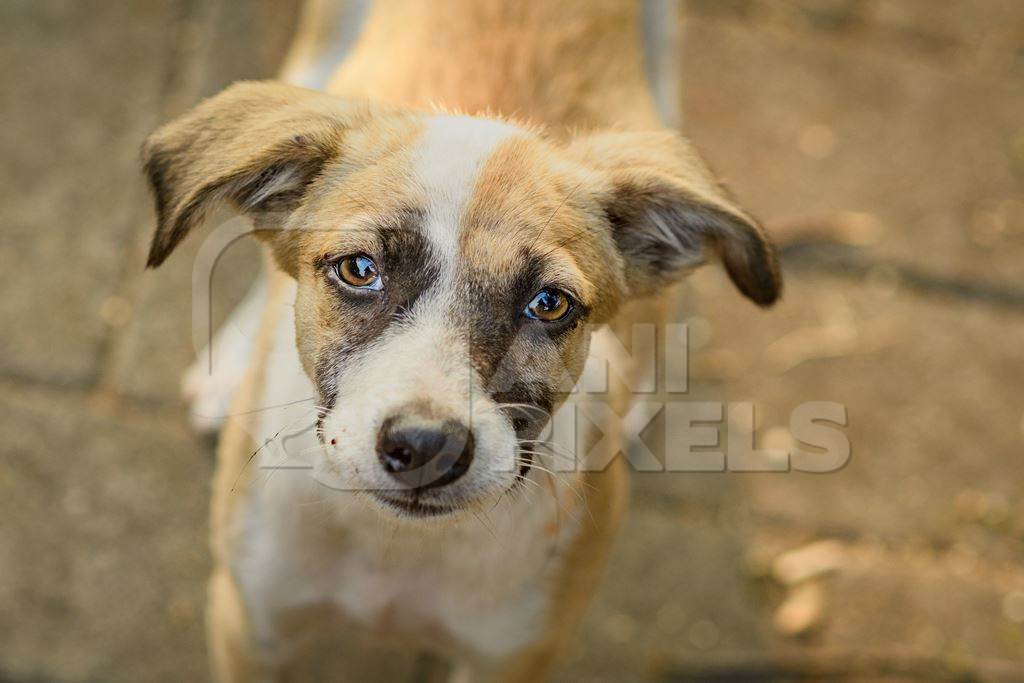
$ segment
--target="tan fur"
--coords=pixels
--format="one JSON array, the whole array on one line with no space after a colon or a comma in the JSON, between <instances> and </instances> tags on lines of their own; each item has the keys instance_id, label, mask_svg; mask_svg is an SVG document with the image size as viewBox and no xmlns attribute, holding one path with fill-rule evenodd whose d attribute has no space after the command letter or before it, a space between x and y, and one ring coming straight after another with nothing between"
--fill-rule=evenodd
<instances>
[{"instance_id":1,"label":"tan fur","mask_svg":"<svg viewBox=\"0 0 1024 683\"><path fill-rule=\"evenodd\" d=\"M475 227L462 236L463 248L470 259L495 266L515 256L518 247L525 244L535 244L560 257L570 277L581 284L580 297L589 305L611 310L618 304L625 284L620 281L601 279L608 271L606 260L618 258L612 243L592 244L586 239L579 239L581 233L592 234L587 223L594 218L585 214L582 208L591 200L596 178L587 168L553 163L551 145L536 140L519 140L505 145L494 154L478 181L472 202L467 209L466 224ZM509 224L517 227L512 233L507 229Z\"/></svg>"},{"instance_id":2,"label":"tan fur","mask_svg":"<svg viewBox=\"0 0 1024 683\"><path fill-rule=\"evenodd\" d=\"M490 0L459 0L448 2L423 2L419 0L387 0L374 4L358 43L331 83L327 91L347 96L363 97L393 104L418 107L434 104L471 113L491 111L550 125L560 129L615 125L649 128L658 127L653 101L644 78L637 3L621 0L564 0L557 2Z\"/></svg>"},{"instance_id":3,"label":"tan fur","mask_svg":"<svg viewBox=\"0 0 1024 683\"><path fill-rule=\"evenodd\" d=\"M310 363L340 325L306 264L320 256L370 250L349 234L300 229L342 223L356 214L384 219L423 201L404 177L404 146L419 133L422 113L396 108L437 106L474 113L488 111L530 121L545 131L507 142L487 161L463 220L474 228L462 234L459 249L472 264L495 273L511 267L517 246L539 244L556 257L556 277L574 283L583 302L593 309L593 322L609 322L624 340L633 321L661 321L665 304L630 300L665 288L663 281L623 269L623 257L603 227L609 212L633 223L670 205L708 210L707 240L717 249L738 286L758 302L769 303L778 291L763 292L766 278L777 285L771 248L757 224L729 199L696 154L673 133L598 132L571 139L571 132L615 126L655 130L658 126L642 68L636 4L625 0L444 0L379 0L371 12L360 41L330 84L329 94L380 101L372 105L274 84L240 86L202 105L151 138L145 151L161 221L150 257L150 265L159 265L215 198L225 198L252 217L283 271L271 274L271 310L278 308L290 276L299 282L295 313L299 350L308 375L316 371ZM605 471L572 474L585 499L582 526L550 580L544 632L535 642L487 671L498 681L537 681L549 671L597 586L625 506L628 484L625 462L620 457ZM218 680L243 681L281 673L264 662L252 643L247 614L229 567L239 502L245 498L251 480L244 474L254 449L240 416L229 420L221 441L211 517L215 568L210 585L209 625L211 657ZM268 316L252 366L233 411L243 417L258 405L273 320ZM289 68L316 49L315 17L334 12L331 0L317 0L298 37ZM267 199L255 196L271 158L286 190ZM620 416L627 412L631 396L618 384L609 401ZM578 348L563 363L577 373L585 359ZM310 548L327 547L338 539L312 533ZM315 188L298 208L292 189ZM298 630L307 615L294 615L284 630ZM343 177L344 191L315 179ZM769 264L752 270L751 259ZM269 229L282 220L288 230Z\"/></svg>"}]
</instances>

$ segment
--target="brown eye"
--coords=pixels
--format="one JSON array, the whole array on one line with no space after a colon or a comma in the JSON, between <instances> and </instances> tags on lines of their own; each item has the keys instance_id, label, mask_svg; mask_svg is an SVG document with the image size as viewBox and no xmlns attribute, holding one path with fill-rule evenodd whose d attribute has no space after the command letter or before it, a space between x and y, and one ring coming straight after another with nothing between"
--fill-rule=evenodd
<instances>
[{"instance_id":1,"label":"brown eye","mask_svg":"<svg viewBox=\"0 0 1024 683\"><path fill-rule=\"evenodd\" d=\"M533 298L524 311L525 315L529 318L546 322L553 322L564 318L569 312L571 308L571 303L568 295L556 289L550 288L544 288Z\"/></svg>"},{"instance_id":2,"label":"brown eye","mask_svg":"<svg viewBox=\"0 0 1024 683\"><path fill-rule=\"evenodd\" d=\"M367 256L362 254L346 256L339 261L334 266L338 276L344 283L355 288L375 290L382 290L382 280L378 269L374 261Z\"/></svg>"}]
</instances>

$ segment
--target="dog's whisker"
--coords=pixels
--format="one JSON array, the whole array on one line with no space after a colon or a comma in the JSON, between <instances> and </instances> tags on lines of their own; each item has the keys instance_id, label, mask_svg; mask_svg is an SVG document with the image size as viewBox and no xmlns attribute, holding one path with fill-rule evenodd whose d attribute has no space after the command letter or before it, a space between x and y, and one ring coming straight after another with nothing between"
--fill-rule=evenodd
<instances>
[{"instance_id":1,"label":"dog's whisker","mask_svg":"<svg viewBox=\"0 0 1024 683\"><path fill-rule=\"evenodd\" d=\"M539 490L543 490L543 487L537 482L532 480L527 477L520 475L516 475L517 483L524 485L529 485L534 487Z\"/></svg>"},{"instance_id":2,"label":"dog's whisker","mask_svg":"<svg viewBox=\"0 0 1024 683\"><path fill-rule=\"evenodd\" d=\"M552 449L558 449L562 452L569 454L573 453L573 451L563 444L559 444L551 439L520 439L516 441L520 444L533 444Z\"/></svg>"},{"instance_id":3,"label":"dog's whisker","mask_svg":"<svg viewBox=\"0 0 1024 683\"><path fill-rule=\"evenodd\" d=\"M302 419L308 417L308 415L301 415L298 419L294 420L281 428L270 438L266 440L250 454L245 463L236 476L230 491L234 491L242 475L253 460L263 449L275 442L281 434L292 427Z\"/></svg>"},{"instance_id":4,"label":"dog's whisker","mask_svg":"<svg viewBox=\"0 0 1024 683\"><path fill-rule=\"evenodd\" d=\"M575 461L575 453L569 450L568 447L546 441L535 441L519 441L520 449L523 445L532 446L530 450L539 449L546 449L546 453L552 456L556 456L568 460Z\"/></svg>"},{"instance_id":5,"label":"dog's whisker","mask_svg":"<svg viewBox=\"0 0 1024 683\"><path fill-rule=\"evenodd\" d=\"M536 470L547 475L550 481L554 482L556 481L572 493L578 500L582 500L583 495L578 489L575 482L570 481L566 475L552 470L533 460L530 464L530 470ZM521 481L530 481L527 477L517 474L516 478ZM557 495L552 491L555 498L557 506ZM540 456L545 454L536 454Z\"/></svg>"},{"instance_id":6,"label":"dog's whisker","mask_svg":"<svg viewBox=\"0 0 1024 683\"><path fill-rule=\"evenodd\" d=\"M584 497L582 493L578 488L575 482L572 482L562 474L539 465L534 465L532 469L535 469L547 475L560 484L573 494L580 502L584 502Z\"/></svg>"},{"instance_id":7,"label":"dog's whisker","mask_svg":"<svg viewBox=\"0 0 1024 683\"><path fill-rule=\"evenodd\" d=\"M533 440L520 440L519 444L533 444L537 446L542 447L566 456L575 459L575 451L571 449L563 444L560 444L550 439L543 440L541 439L535 439Z\"/></svg>"},{"instance_id":8,"label":"dog's whisker","mask_svg":"<svg viewBox=\"0 0 1024 683\"><path fill-rule=\"evenodd\" d=\"M565 196L555 208L529 247L533 249L544 235L559 212L585 183L590 178L584 178L575 186Z\"/></svg>"},{"instance_id":9,"label":"dog's whisker","mask_svg":"<svg viewBox=\"0 0 1024 683\"><path fill-rule=\"evenodd\" d=\"M540 451L520 448L519 453L540 457L550 457L561 461L567 463L575 465L576 461L575 459L568 456L544 451Z\"/></svg>"},{"instance_id":10,"label":"dog's whisker","mask_svg":"<svg viewBox=\"0 0 1024 683\"><path fill-rule=\"evenodd\" d=\"M469 508L470 511L483 527L491 536L495 541L498 541L498 537L494 530L488 525L476 510Z\"/></svg>"},{"instance_id":11,"label":"dog's whisker","mask_svg":"<svg viewBox=\"0 0 1024 683\"><path fill-rule=\"evenodd\" d=\"M503 498L507 496L510 498L516 494L521 494L531 505L538 501L537 496L546 490L539 483L521 475L516 475L516 481L503 494ZM508 516L513 514L511 506L505 509ZM534 488L527 488L528 485Z\"/></svg>"},{"instance_id":12,"label":"dog's whisker","mask_svg":"<svg viewBox=\"0 0 1024 683\"><path fill-rule=\"evenodd\" d=\"M306 399L301 399L289 402L247 410L234 412L234 411L226 413L223 417L226 418L251 416L276 410L281 410L294 407L303 403L314 400L314 396Z\"/></svg>"},{"instance_id":13,"label":"dog's whisker","mask_svg":"<svg viewBox=\"0 0 1024 683\"><path fill-rule=\"evenodd\" d=\"M525 403L500 403L496 405L502 409L512 409L533 410L546 416L550 417L550 412L538 406Z\"/></svg>"}]
</instances>

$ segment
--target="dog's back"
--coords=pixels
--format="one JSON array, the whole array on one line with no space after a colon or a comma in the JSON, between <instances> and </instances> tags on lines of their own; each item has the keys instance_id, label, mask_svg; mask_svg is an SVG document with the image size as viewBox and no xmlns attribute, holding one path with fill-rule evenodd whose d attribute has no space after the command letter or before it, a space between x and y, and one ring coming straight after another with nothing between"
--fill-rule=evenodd
<instances>
[{"instance_id":1,"label":"dog's back","mask_svg":"<svg viewBox=\"0 0 1024 683\"><path fill-rule=\"evenodd\" d=\"M453 0L442 2L404 0L306 0L300 20L299 29L281 73L284 80L346 96L366 98L406 106L437 106L469 113L496 112L556 127L596 127L610 124L652 128L660 119L671 126L678 119L674 76L677 55L675 51L676 3L662 0L572 0L560 3L543 0Z\"/></svg>"}]
</instances>

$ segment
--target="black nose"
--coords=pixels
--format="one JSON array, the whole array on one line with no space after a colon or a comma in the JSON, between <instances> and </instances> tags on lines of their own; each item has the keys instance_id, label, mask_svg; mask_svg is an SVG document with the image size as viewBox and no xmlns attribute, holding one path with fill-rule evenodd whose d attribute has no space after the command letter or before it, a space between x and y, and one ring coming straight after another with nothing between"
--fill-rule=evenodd
<instances>
[{"instance_id":1,"label":"black nose","mask_svg":"<svg viewBox=\"0 0 1024 683\"><path fill-rule=\"evenodd\" d=\"M394 417L385 421L380 430L377 445L378 457L385 470L406 487L417 490L439 487L452 483L467 472L473 459L474 443L472 432L460 422L453 420L447 421Z\"/></svg>"}]
</instances>

